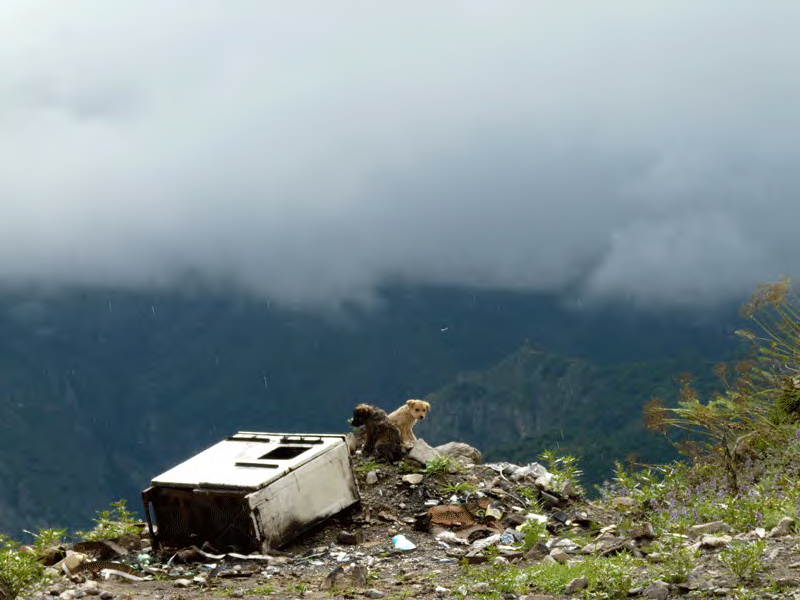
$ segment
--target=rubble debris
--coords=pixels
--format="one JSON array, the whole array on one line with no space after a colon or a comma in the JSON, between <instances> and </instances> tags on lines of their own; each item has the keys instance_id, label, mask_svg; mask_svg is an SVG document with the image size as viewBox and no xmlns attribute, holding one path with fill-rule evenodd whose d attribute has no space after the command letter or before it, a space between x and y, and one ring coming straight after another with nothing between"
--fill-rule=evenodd
<instances>
[{"instance_id":1,"label":"rubble debris","mask_svg":"<svg viewBox=\"0 0 800 600\"><path fill-rule=\"evenodd\" d=\"M70 549L66 551L66 556L60 561L54 565L55 568L60 570L67 575L72 575L74 571L81 564L89 558L87 554L80 553Z\"/></svg>"},{"instance_id":2,"label":"rubble debris","mask_svg":"<svg viewBox=\"0 0 800 600\"><path fill-rule=\"evenodd\" d=\"M794 527L795 523L794 519L790 517L783 517L776 526L770 532L765 535L769 538L783 537L789 535Z\"/></svg>"},{"instance_id":3,"label":"rubble debris","mask_svg":"<svg viewBox=\"0 0 800 600\"><path fill-rule=\"evenodd\" d=\"M362 543L363 537L360 531L351 532L349 531L340 531L338 534L336 539L337 543L345 545L356 545Z\"/></svg>"},{"instance_id":4,"label":"rubble debris","mask_svg":"<svg viewBox=\"0 0 800 600\"><path fill-rule=\"evenodd\" d=\"M357 502L359 494L343 435L312 435L273 433L239 432L153 479L152 484L142 495L150 536L155 549L161 544L185 546L207 542L218 548L231 551L262 551L284 545L311 527Z\"/></svg>"},{"instance_id":5,"label":"rubble debris","mask_svg":"<svg viewBox=\"0 0 800 600\"><path fill-rule=\"evenodd\" d=\"M417 546L410 540L402 534L400 534L393 537L392 540L393 547L398 550L405 551L415 550Z\"/></svg>"},{"instance_id":6,"label":"rubble debris","mask_svg":"<svg viewBox=\"0 0 800 600\"><path fill-rule=\"evenodd\" d=\"M727 534L732 532L733 530L728 524L723 521L714 521L711 522L694 525L688 528L689 535L694 536L698 536L710 534L722 533Z\"/></svg>"},{"instance_id":7,"label":"rubble debris","mask_svg":"<svg viewBox=\"0 0 800 600\"><path fill-rule=\"evenodd\" d=\"M305 585L371 598L394 597L393 585L420 598L443 598L472 589L489 589L477 583L464 585L460 565L493 562L532 566L536 562L564 564L584 560L583 553L600 556L623 552L655 563L662 560L653 525L641 520L646 514L613 509L566 495L564 487L538 463L519 466L502 463L475 466L455 473L426 474L410 460L400 465L382 467L376 475L376 485L364 486L368 474L362 467L353 472L361 487L361 502L295 539L280 551L274 549L243 551L201 538L179 546L162 545L145 551L119 541L64 546L67 554L82 565L80 572L65 571L58 593L76 598L94 595L123 598L134 588L158 590L142 597L203 597L207 594L248 597L273 593L277 597L303 597ZM668 592L683 593L700 588L718 593L730 582L719 576L707 585L694 580L668 586ZM771 561L779 550L787 558L793 551L793 539L769 539ZM714 538L706 532L695 537L675 536L675 543L691 549ZM660 585L630 591L635 598L658 598L664 595ZM569 582L566 593L580 595L586 583L579 578ZM765 539L767 531L755 529L735 536L742 539ZM795 587L796 573L780 573L787 586ZM370 462L357 453L352 459L358 468ZM712 552L703 552L699 560L716 564ZM409 543L413 551L401 549L403 540ZM530 591L525 598L545 598ZM781 526L792 535L789 521ZM175 585L185 585L189 590L174 590ZM104 554L116 560L101 559Z\"/></svg>"},{"instance_id":8,"label":"rubble debris","mask_svg":"<svg viewBox=\"0 0 800 600\"><path fill-rule=\"evenodd\" d=\"M419 485L423 481L424 477L421 473L413 473L405 475L401 478L404 482L410 485Z\"/></svg>"},{"instance_id":9,"label":"rubble debris","mask_svg":"<svg viewBox=\"0 0 800 600\"><path fill-rule=\"evenodd\" d=\"M464 505L437 505L430 508L427 513L430 518L430 523L437 525L452 527L464 527L477 523L474 512Z\"/></svg>"},{"instance_id":10,"label":"rubble debris","mask_svg":"<svg viewBox=\"0 0 800 600\"><path fill-rule=\"evenodd\" d=\"M350 564L345 566L340 565L335 568L325 577L320 586L320 590L342 589L352 587L358 587L356 588L366 587L367 583L367 573L363 566L356 564Z\"/></svg>"}]
</instances>

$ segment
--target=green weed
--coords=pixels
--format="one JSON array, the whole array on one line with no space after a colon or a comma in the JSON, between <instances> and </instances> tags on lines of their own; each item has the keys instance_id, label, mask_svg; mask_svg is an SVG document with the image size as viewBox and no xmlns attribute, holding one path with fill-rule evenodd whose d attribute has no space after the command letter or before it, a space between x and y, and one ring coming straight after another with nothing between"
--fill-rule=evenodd
<instances>
[{"instance_id":1,"label":"green weed","mask_svg":"<svg viewBox=\"0 0 800 600\"><path fill-rule=\"evenodd\" d=\"M683 538L679 536L674 536L667 534L661 538L655 548L661 553L661 563L655 566L654 571L658 579L668 583L681 583L687 581L689 575L695 567L700 551L683 544Z\"/></svg>"},{"instance_id":2,"label":"green weed","mask_svg":"<svg viewBox=\"0 0 800 600\"><path fill-rule=\"evenodd\" d=\"M47 550L58 546L64 543L64 539L67 534L67 529L48 529L38 528L38 533L25 532L30 534L34 537L34 541L33 545L36 550L40 554Z\"/></svg>"},{"instance_id":3,"label":"green weed","mask_svg":"<svg viewBox=\"0 0 800 600\"><path fill-rule=\"evenodd\" d=\"M742 581L752 581L763 568L763 555L766 544L766 540L758 540L752 542L740 541L736 541L726 548L719 552L719 558L720 562Z\"/></svg>"},{"instance_id":4,"label":"green weed","mask_svg":"<svg viewBox=\"0 0 800 600\"><path fill-rule=\"evenodd\" d=\"M612 600L622 599L627 597L631 588L637 583L634 579L635 569L644 563L626 554L620 554L615 556L603 557L588 557L563 564L545 562L533 567L520 567L503 563L491 563L482 567L463 565L463 578L461 582L463 589L468 590L477 582L485 582L489 584L486 592L470 594L478 597L496 599L510 594L519 595L526 594L533 590L555 595L563 593L568 583L577 578L586 577L588 585L585 591L585 597Z\"/></svg>"},{"instance_id":5,"label":"green weed","mask_svg":"<svg viewBox=\"0 0 800 600\"><path fill-rule=\"evenodd\" d=\"M39 560L38 553L21 549L19 544L0 533L0 596L6 595L12 598L28 593L45 584L49 579L44 566Z\"/></svg>"},{"instance_id":6,"label":"green weed","mask_svg":"<svg viewBox=\"0 0 800 600\"><path fill-rule=\"evenodd\" d=\"M433 476L458 472L462 470L461 466L455 458L445 455L438 455L427 462L424 471L427 476Z\"/></svg>"},{"instance_id":7,"label":"green weed","mask_svg":"<svg viewBox=\"0 0 800 600\"><path fill-rule=\"evenodd\" d=\"M541 453L540 457L547 465L548 471L553 475L553 479L552 483L556 489L562 490L567 484L571 483L574 495L580 495L585 492L579 482L583 474L582 470L578 466L578 459L570 455L564 455L560 456L553 450L547 450Z\"/></svg>"},{"instance_id":8,"label":"green weed","mask_svg":"<svg viewBox=\"0 0 800 600\"><path fill-rule=\"evenodd\" d=\"M462 481L460 482L448 483L439 488L439 492L442 496L461 493L470 493L476 491L476 486L468 482Z\"/></svg>"},{"instance_id":9,"label":"green weed","mask_svg":"<svg viewBox=\"0 0 800 600\"><path fill-rule=\"evenodd\" d=\"M89 541L93 541L109 539L115 539L127 534L136 534L140 533L140 528L136 525L137 521L133 512L128 510L126 506L126 500L122 499L111 503L111 508L109 509L98 511L94 520L95 524L94 528L88 531L82 531L76 532L76 535L82 539Z\"/></svg>"},{"instance_id":10,"label":"green weed","mask_svg":"<svg viewBox=\"0 0 800 600\"><path fill-rule=\"evenodd\" d=\"M367 473L379 469L382 465L376 461L372 459L368 459L357 465L352 469L359 473Z\"/></svg>"},{"instance_id":11,"label":"green weed","mask_svg":"<svg viewBox=\"0 0 800 600\"><path fill-rule=\"evenodd\" d=\"M534 518L528 518L518 529L525 535L522 543L523 549L527 551L534 547L537 542L542 541L546 541L548 537L546 523Z\"/></svg>"}]
</instances>

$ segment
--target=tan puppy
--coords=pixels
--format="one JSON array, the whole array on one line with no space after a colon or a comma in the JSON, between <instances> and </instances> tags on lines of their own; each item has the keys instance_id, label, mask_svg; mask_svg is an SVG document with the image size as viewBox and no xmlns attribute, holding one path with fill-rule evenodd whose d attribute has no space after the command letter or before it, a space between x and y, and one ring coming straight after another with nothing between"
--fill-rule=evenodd
<instances>
[{"instance_id":1,"label":"tan puppy","mask_svg":"<svg viewBox=\"0 0 800 600\"><path fill-rule=\"evenodd\" d=\"M408 399L404 405L388 415L388 420L396 425L400 432L403 445L407 448L411 448L417 439L412 430L415 423L419 420L423 420L431 407L429 403L418 399Z\"/></svg>"}]
</instances>

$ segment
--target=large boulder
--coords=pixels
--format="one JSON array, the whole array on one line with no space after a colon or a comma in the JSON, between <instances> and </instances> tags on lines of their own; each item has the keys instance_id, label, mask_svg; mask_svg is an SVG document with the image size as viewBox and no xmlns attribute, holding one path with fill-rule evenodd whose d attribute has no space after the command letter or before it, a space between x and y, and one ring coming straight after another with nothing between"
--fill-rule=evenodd
<instances>
[{"instance_id":1,"label":"large boulder","mask_svg":"<svg viewBox=\"0 0 800 600\"><path fill-rule=\"evenodd\" d=\"M424 440L420 438L415 441L414 445L408 454L408 458L416 461L426 466L428 462L440 454Z\"/></svg>"},{"instance_id":2,"label":"large boulder","mask_svg":"<svg viewBox=\"0 0 800 600\"><path fill-rule=\"evenodd\" d=\"M454 458L463 465L476 465L482 463L482 455L479 450L465 443L453 441L436 447L433 449L441 455L449 456Z\"/></svg>"}]
</instances>

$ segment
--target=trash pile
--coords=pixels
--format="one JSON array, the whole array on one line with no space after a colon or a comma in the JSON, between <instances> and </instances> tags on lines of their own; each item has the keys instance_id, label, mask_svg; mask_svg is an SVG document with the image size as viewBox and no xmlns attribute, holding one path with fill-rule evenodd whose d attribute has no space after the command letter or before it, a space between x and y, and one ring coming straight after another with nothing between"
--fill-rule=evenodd
<instances>
[{"instance_id":1,"label":"trash pile","mask_svg":"<svg viewBox=\"0 0 800 600\"><path fill-rule=\"evenodd\" d=\"M332 595L401 598L411 595L431 600L480 593L486 582L466 583L463 565L504 562L533 565L545 562L565 563L623 552L639 558L658 561L652 525L632 515L643 513L634 499L618 497L605 508L581 498L576 482L535 462L525 465L502 463L481 464L480 451L456 442L433 448L419 439L407 457L397 464L382 463L357 454L349 459L360 500L279 547L241 553L234 548L217 548L207 541L182 546L154 545L144 522L140 533L112 540L81 542L53 549L47 555L54 576L51 584L35 596L41 600L56 597L66 600L95 595L103 599L151 598L155 600L205 598L210 592L237 597L274 595L297 598L313 592L319 599ZM725 589L713 552L731 541L724 524L712 523L693 527L684 543L707 553L698 580L638 590L648 598L665 598L674 591L685 593L713 584L715 590ZM790 536L794 522L787 518L773 531L747 533L770 541L770 552L777 556L789 555L797 540ZM581 593L581 578L569 584L566 594ZM782 581L793 576L782 573Z\"/></svg>"},{"instance_id":2,"label":"trash pile","mask_svg":"<svg viewBox=\"0 0 800 600\"><path fill-rule=\"evenodd\" d=\"M279 548L244 553L232 548L218 548L207 541L178 547L152 543L147 527L143 523L141 535L97 542L81 542L54 550L52 565L59 575L52 587L41 592L42 598L56 596L67 599L99 594L105 599L130 596L134 585L136 597L170 597L179 588L181 598L203 597L211 589L219 589L234 597L283 591L300 595L307 590L359 590L370 598L379 598L400 588L421 596L444 597L458 589L462 563L477 564L491 560L528 563L544 560L566 561L571 554L615 551L631 540L614 535L613 515L580 499L574 482L552 473L536 462L523 466L506 463L481 464L480 451L457 441L434 449L420 439L405 459L397 464L380 463L359 454L350 458L360 500Z\"/></svg>"}]
</instances>

